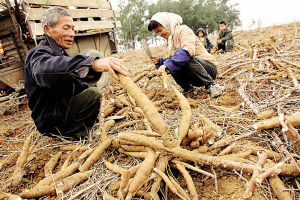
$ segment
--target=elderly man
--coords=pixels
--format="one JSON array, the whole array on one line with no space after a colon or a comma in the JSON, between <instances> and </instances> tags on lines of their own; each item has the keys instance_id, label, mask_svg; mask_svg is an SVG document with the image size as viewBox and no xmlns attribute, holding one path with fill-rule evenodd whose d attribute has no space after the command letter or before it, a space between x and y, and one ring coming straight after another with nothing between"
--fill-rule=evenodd
<instances>
[{"instance_id":1,"label":"elderly man","mask_svg":"<svg viewBox=\"0 0 300 200\"><path fill-rule=\"evenodd\" d=\"M82 79L86 77L89 72L96 72L100 73L107 70L114 78L118 78L115 72L121 73L127 76L128 72L123 62L119 59L110 57L101 59L82 55L73 56L69 56L65 50L70 48L75 37L73 20L70 14L66 9L58 7L51 7L44 12L42 18L42 22L44 33L44 39L34 49L30 50L26 58L25 69L25 83L26 91L29 101L29 106L32 111L32 117L39 131L43 134L50 136L54 134L64 136L70 139L77 139L82 136L86 136L97 118L99 110L101 95L97 88L89 87L82 82Z\"/></svg>"}]
</instances>

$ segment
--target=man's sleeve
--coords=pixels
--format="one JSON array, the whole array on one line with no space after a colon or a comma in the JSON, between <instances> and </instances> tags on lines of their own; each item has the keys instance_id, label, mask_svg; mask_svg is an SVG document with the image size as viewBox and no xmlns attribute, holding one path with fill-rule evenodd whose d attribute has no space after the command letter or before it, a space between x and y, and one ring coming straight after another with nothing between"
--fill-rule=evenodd
<instances>
[{"instance_id":1,"label":"man's sleeve","mask_svg":"<svg viewBox=\"0 0 300 200\"><path fill-rule=\"evenodd\" d=\"M54 86L61 85L68 81L73 81L74 77L79 78L78 72L75 71L78 70L82 67L90 66L97 57L90 57L82 55L72 56L54 56L45 50L40 50L35 52L33 57L31 57L30 64L32 68L32 75L35 80L40 87L46 87L50 88Z\"/></svg>"},{"instance_id":2,"label":"man's sleeve","mask_svg":"<svg viewBox=\"0 0 300 200\"><path fill-rule=\"evenodd\" d=\"M225 42L232 39L233 38L232 33L231 31L226 31L226 32L225 36L221 38L222 42Z\"/></svg>"},{"instance_id":3,"label":"man's sleeve","mask_svg":"<svg viewBox=\"0 0 300 200\"><path fill-rule=\"evenodd\" d=\"M155 63L155 67L158 69L161 65L164 65L164 62L168 60L168 58L165 58L159 57L159 61L156 65Z\"/></svg>"},{"instance_id":4,"label":"man's sleeve","mask_svg":"<svg viewBox=\"0 0 300 200\"><path fill-rule=\"evenodd\" d=\"M171 58L164 62L164 65L169 69L170 73L175 73L177 71L181 70L183 66L184 66L188 63L190 59L190 55L189 54L185 49L181 48L177 49L174 54Z\"/></svg>"}]
</instances>

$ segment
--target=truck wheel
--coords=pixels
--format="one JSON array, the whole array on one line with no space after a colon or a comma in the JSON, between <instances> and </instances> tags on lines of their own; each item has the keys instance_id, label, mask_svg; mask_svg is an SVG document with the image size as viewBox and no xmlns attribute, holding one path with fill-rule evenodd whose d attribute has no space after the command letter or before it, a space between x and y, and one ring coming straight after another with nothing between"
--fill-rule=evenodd
<instances>
[{"instance_id":1,"label":"truck wheel","mask_svg":"<svg viewBox=\"0 0 300 200\"><path fill-rule=\"evenodd\" d=\"M96 84L97 88L99 88L99 90L101 90L107 85L111 78L110 74L107 72L102 72L102 73L99 79ZM103 53L93 49L88 49L84 50L81 54L88 56L96 56L100 58L104 58L104 57Z\"/></svg>"}]
</instances>

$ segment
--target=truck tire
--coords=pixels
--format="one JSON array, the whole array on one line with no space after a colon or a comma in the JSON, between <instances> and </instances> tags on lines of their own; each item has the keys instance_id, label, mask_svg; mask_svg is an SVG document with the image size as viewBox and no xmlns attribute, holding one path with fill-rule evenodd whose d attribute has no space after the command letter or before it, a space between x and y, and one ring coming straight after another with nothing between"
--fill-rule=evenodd
<instances>
[{"instance_id":1,"label":"truck tire","mask_svg":"<svg viewBox=\"0 0 300 200\"><path fill-rule=\"evenodd\" d=\"M97 84L93 84L96 85L98 89L99 88L100 91L108 84L111 78L111 75L107 72L102 72L102 73L99 79L96 83ZM93 49L88 49L84 50L81 54L88 56L96 56L100 58L104 58L104 57L103 53Z\"/></svg>"}]
</instances>

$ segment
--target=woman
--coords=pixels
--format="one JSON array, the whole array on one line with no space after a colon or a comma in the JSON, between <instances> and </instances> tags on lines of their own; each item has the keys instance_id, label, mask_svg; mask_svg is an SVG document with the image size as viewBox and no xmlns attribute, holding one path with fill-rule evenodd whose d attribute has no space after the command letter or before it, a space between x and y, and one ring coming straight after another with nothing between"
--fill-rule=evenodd
<instances>
[{"instance_id":1,"label":"woman","mask_svg":"<svg viewBox=\"0 0 300 200\"><path fill-rule=\"evenodd\" d=\"M208 52L210 52L211 48L215 47L214 46L210 41L208 37L207 38L207 34L206 32L203 28L199 28L196 33L196 34L199 38L201 42Z\"/></svg>"},{"instance_id":2,"label":"woman","mask_svg":"<svg viewBox=\"0 0 300 200\"><path fill-rule=\"evenodd\" d=\"M225 88L215 83L217 72L215 64L216 62L215 58L210 54L209 54L201 43L199 39L189 27L185 25L182 25L182 19L178 14L164 12L160 12L153 15L148 26L148 31L153 31L158 35L166 39L167 41L168 58L161 58L153 57L152 61L161 73L164 70L171 73L177 84L183 88L183 94L193 90L193 86L204 86L210 93L211 97L216 97L221 95L224 89Z\"/></svg>"}]
</instances>

